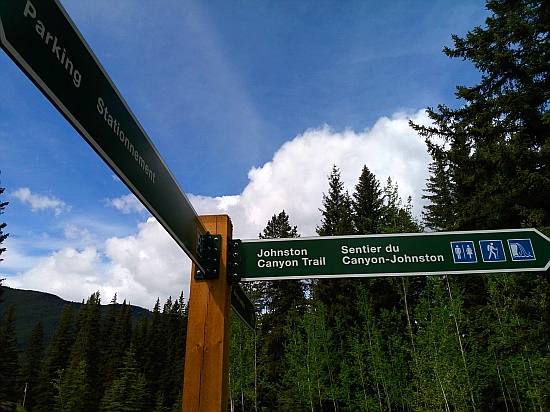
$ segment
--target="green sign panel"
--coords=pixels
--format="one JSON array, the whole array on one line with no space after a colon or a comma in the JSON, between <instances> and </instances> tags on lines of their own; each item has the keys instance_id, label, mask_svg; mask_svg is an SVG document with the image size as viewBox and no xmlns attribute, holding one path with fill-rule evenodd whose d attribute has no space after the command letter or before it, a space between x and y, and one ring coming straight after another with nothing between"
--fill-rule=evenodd
<instances>
[{"instance_id":1,"label":"green sign panel","mask_svg":"<svg viewBox=\"0 0 550 412\"><path fill-rule=\"evenodd\" d=\"M254 329L256 325L256 317L255 310L254 306L248 297L242 289L238 284L232 284L231 301L231 306L234 311L243 321L250 329Z\"/></svg>"},{"instance_id":2,"label":"green sign panel","mask_svg":"<svg viewBox=\"0 0 550 412\"><path fill-rule=\"evenodd\" d=\"M533 228L516 230L448 232L355 236L280 239L242 240L242 261L238 276L244 281L288 279L424 275L539 271L547 270L550 265L550 239Z\"/></svg>"},{"instance_id":3,"label":"green sign panel","mask_svg":"<svg viewBox=\"0 0 550 412\"><path fill-rule=\"evenodd\" d=\"M5 51L140 200L199 267L199 258L196 251L198 234L205 234L205 230L193 208L149 138L101 65L65 11L57 0L10 0L0 2L0 43Z\"/></svg>"}]
</instances>

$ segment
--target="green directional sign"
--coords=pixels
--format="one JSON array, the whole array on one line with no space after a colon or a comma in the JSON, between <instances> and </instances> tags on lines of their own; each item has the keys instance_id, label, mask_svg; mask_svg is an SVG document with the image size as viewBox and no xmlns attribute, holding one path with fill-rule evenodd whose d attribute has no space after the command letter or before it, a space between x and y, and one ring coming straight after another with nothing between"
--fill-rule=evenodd
<instances>
[{"instance_id":1,"label":"green directional sign","mask_svg":"<svg viewBox=\"0 0 550 412\"><path fill-rule=\"evenodd\" d=\"M5 51L131 190L194 261L200 267L197 245L198 236L206 232L193 208L158 152L103 68L63 8L57 0L0 0L0 43Z\"/></svg>"},{"instance_id":2,"label":"green directional sign","mask_svg":"<svg viewBox=\"0 0 550 412\"><path fill-rule=\"evenodd\" d=\"M255 308L251 301L242 289L238 284L232 284L231 301L231 306L234 311L243 321L250 329L254 329L256 325L256 319Z\"/></svg>"},{"instance_id":3,"label":"green directional sign","mask_svg":"<svg viewBox=\"0 0 550 412\"><path fill-rule=\"evenodd\" d=\"M241 255L241 266L237 275L244 281L289 279L393 276L482 273L545 271L550 267L550 239L535 229L519 229L517 230L449 232L419 233L383 235L247 240L242 240Z\"/></svg>"}]
</instances>

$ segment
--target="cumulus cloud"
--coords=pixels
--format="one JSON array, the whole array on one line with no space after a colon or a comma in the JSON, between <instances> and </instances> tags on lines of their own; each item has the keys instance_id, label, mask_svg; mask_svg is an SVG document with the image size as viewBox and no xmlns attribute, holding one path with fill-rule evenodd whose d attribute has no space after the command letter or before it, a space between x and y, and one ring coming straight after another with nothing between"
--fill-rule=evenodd
<instances>
[{"instance_id":1,"label":"cumulus cloud","mask_svg":"<svg viewBox=\"0 0 550 412\"><path fill-rule=\"evenodd\" d=\"M284 209L289 215L292 225L297 225L302 236L314 236L321 217L319 210L322 205L322 195L328 191L328 177L334 164L338 167L347 190L352 193L365 164L376 176L383 188L389 176L399 187L399 194L405 200L411 195L415 208L413 212L419 215L422 207L422 190L428 177L427 167L430 160L423 140L408 125L408 119L424 124L429 121L423 110L412 114L398 113L390 118L383 117L370 129L358 133L351 130L335 131L327 126L309 130L287 142L276 152L271 161L258 168L249 171L249 183L239 196L209 198L200 196L190 196L190 200L199 214L227 213L233 220L235 237L256 238L270 218Z\"/></svg>"},{"instance_id":2,"label":"cumulus cloud","mask_svg":"<svg viewBox=\"0 0 550 412\"><path fill-rule=\"evenodd\" d=\"M43 196L32 193L29 188L21 188L11 193L11 197L12 196L16 198L23 203L26 203L30 205L33 212L50 209L53 210L56 216L60 215L62 212L71 210L69 206L68 206L62 201L54 197Z\"/></svg>"},{"instance_id":3,"label":"cumulus cloud","mask_svg":"<svg viewBox=\"0 0 550 412\"><path fill-rule=\"evenodd\" d=\"M109 284L108 288L122 297L127 295L133 303L145 305L152 307L157 298L165 299L169 296L176 297L184 290L186 297L189 289L190 265L189 261L184 253L161 226L157 222L155 218L150 218L146 221L138 225L139 232L134 235L121 238L111 238L106 241L105 248L105 253L110 262L108 273Z\"/></svg>"},{"instance_id":4,"label":"cumulus cloud","mask_svg":"<svg viewBox=\"0 0 550 412\"><path fill-rule=\"evenodd\" d=\"M302 236L314 236L321 219L322 195L328 191L328 177L334 164L339 168L347 189L352 194L364 164L371 169L383 187L388 177L398 184L400 196L405 199L409 196L413 197L414 211L419 216L422 207L421 196L428 174L427 167L430 160L423 141L408 125L409 117L418 123L427 123L428 119L423 111L410 114L400 112L389 118L381 118L372 128L359 132L350 130L336 131L327 126L307 131L284 144L274 155L271 161L248 172L249 183L239 195L214 197L188 195L198 214L228 214L232 219L235 238L247 239L256 238L271 217L284 209ZM147 308L152 308L157 298L164 300L169 296L176 297L182 290L188 298L190 271L190 261L155 219L150 218L137 226L135 233L125 236L108 238L100 244L79 250L67 248L54 253L18 277L18 282L26 287L56 293L66 299L81 300L98 289L106 301L116 293L119 298ZM124 213L136 209L133 194L120 199L116 207ZM68 227L65 233L67 239L89 235L75 227Z\"/></svg>"},{"instance_id":5,"label":"cumulus cloud","mask_svg":"<svg viewBox=\"0 0 550 412\"><path fill-rule=\"evenodd\" d=\"M157 222L154 218L150 218L145 222L140 223L135 234L121 238L113 237L106 240L103 253L91 246L80 250L69 247L64 248L36 261L33 267L15 278L10 278L9 284L14 287L44 291L55 294L71 301L81 301L93 293L99 290L103 302L107 303L116 293L118 297L136 305L152 309L157 298L164 300L169 296L176 297L183 291L188 296L191 263L184 253Z\"/></svg>"},{"instance_id":6,"label":"cumulus cloud","mask_svg":"<svg viewBox=\"0 0 550 412\"><path fill-rule=\"evenodd\" d=\"M95 248L89 247L79 251L73 248L68 247L58 251L47 257L39 259L35 266L21 275L17 279L16 286L31 289L40 290L59 295L66 299L77 301L81 301L84 297L82 293L90 294L98 290L101 286L101 280L100 256L98 252Z\"/></svg>"}]
</instances>

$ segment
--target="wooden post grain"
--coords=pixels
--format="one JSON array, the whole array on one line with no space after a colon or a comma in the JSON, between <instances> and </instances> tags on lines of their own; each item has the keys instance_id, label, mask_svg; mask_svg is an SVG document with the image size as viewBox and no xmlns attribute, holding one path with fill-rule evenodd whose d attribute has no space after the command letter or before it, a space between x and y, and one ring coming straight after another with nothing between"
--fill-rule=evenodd
<instances>
[{"instance_id":1,"label":"wooden post grain","mask_svg":"<svg viewBox=\"0 0 550 412\"><path fill-rule=\"evenodd\" d=\"M207 231L222 236L221 247L219 279L209 280L194 280L194 267L191 273L184 378L182 412L200 412L227 411L228 399L230 311L231 287L226 280L227 272L227 249L228 241L232 235L232 225L230 219L227 215L200 216Z\"/></svg>"}]
</instances>

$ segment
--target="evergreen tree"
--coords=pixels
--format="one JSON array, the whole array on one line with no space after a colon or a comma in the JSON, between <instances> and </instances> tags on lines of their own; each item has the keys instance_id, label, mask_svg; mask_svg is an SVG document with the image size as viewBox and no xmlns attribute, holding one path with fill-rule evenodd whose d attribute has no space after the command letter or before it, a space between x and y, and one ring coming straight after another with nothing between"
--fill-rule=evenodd
<instances>
[{"instance_id":1,"label":"evergreen tree","mask_svg":"<svg viewBox=\"0 0 550 412\"><path fill-rule=\"evenodd\" d=\"M322 216L322 223L320 227L317 227L317 232L319 236L333 236L354 234L355 230L353 224L352 203L348 193L344 191L344 183L341 179L341 174L339 168L335 165L333 165L332 171L328 178L329 182L329 189L328 194L323 194L323 209L320 209Z\"/></svg>"},{"instance_id":2,"label":"evergreen tree","mask_svg":"<svg viewBox=\"0 0 550 412\"><path fill-rule=\"evenodd\" d=\"M446 146L440 146L436 153L432 150L434 160L429 190L438 207L429 209L430 224L466 230L476 229L515 228L525 225L539 227L550 226L550 90L550 77L549 7L545 0L519 1L487 0L487 8L493 13L486 21L486 28L476 27L463 38L453 35L454 47L443 49L448 56L471 61L482 74L481 82L473 87L459 86L455 95L462 100L459 110L440 105L437 110L429 109L428 114L434 124L430 126L412 125L427 140L431 149L442 139L446 142ZM444 168L448 171L446 180L441 172Z\"/></svg>"},{"instance_id":3,"label":"evergreen tree","mask_svg":"<svg viewBox=\"0 0 550 412\"><path fill-rule=\"evenodd\" d=\"M443 148L427 140L428 151L433 160L429 167L430 176L424 190L427 194L423 194L422 198L429 200L430 203L424 207L422 214L423 220L427 227L433 230L454 230L458 228L457 223L457 203L454 198L454 181L450 175L450 166L449 161Z\"/></svg>"},{"instance_id":4,"label":"evergreen tree","mask_svg":"<svg viewBox=\"0 0 550 412\"><path fill-rule=\"evenodd\" d=\"M294 280L270 281L266 286L266 306L261 316L260 326L265 338L264 343L266 351L266 358L264 364L264 372L270 387L260 391L265 404L277 405L277 398L281 390L280 386L284 371L284 350L285 344L284 327L291 311L295 309L302 312L304 303L304 289L303 282ZM287 238L294 238L299 237L296 226L290 226L289 217L284 210L277 215L273 215L260 235L260 239Z\"/></svg>"},{"instance_id":5,"label":"evergreen tree","mask_svg":"<svg viewBox=\"0 0 550 412\"><path fill-rule=\"evenodd\" d=\"M20 387L24 387L24 396L22 404L28 411L32 410L35 404L39 386L39 375L41 367L44 348L43 339L43 328L40 320L33 329L24 351L22 360L23 359L20 372Z\"/></svg>"},{"instance_id":6,"label":"evergreen tree","mask_svg":"<svg viewBox=\"0 0 550 412\"><path fill-rule=\"evenodd\" d=\"M147 362L148 357L147 348L147 341L149 333L149 318L143 314L140 318L134 327L132 333L131 345L134 349L135 354L134 354L136 361L139 366L141 371L145 371L145 366Z\"/></svg>"},{"instance_id":7,"label":"evergreen tree","mask_svg":"<svg viewBox=\"0 0 550 412\"><path fill-rule=\"evenodd\" d=\"M127 351L123 361L123 365L118 376L112 383L106 391L100 407L100 412L139 412L143 411L144 402L146 394L146 380L142 373L139 372L138 366L135 360L133 349L131 348Z\"/></svg>"},{"instance_id":8,"label":"evergreen tree","mask_svg":"<svg viewBox=\"0 0 550 412\"><path fill-rule=\"evenodd\" d=\"M405 205L399 195L397 183L393 183L391 178L388 177L386 185L383 190L383 204L381 208L380 225L381 233L391 234L392 233L417 233L423 230L422 226L418 223L412 212L412 199L410 196Z\"/></svg>"},{"instance_id":9,"label":"evergreen tree","mask_svg":"<svg viewBox=\"0 0 550 412\"><path fill-rule=\"evenodd\" d=\"M81 360L71 364L68 370L61 370L57 371L58 378L53 380L52 384L57 392L55 399L55 412L85 412L98 410L89 405L88 397L90 392L92 391L87 382L89 381L86 371L87 366L85 361Z\"/></svg>"},{"instance_id":10,"label":"evergreen tree","mask_svg":"<svg viewBox=\"0 0 550 412\"><path fill-rule=\"evenodd\" d=\"M57 371L63 370L68 367L71 350L74 342L75 336L74 311L73 306L70 305L63 308L57 325L51 340L47 348L43 364L40 372L35 406L32 412L49 412L53 411L54 399L56 392L54 387L51 383L54 379L59 378Z\"/></svg>"},{"instance_id":11,"label":"evergreen tree","mask_svg":"<svg viewBox=\"0 0 550 412\"><path fill-rule=\"evenodd\" d=\"M153 311L151 318L150 325L146 339L146 351L147 357L145 361L144 369L147 382L148 397L146 401L145 410L153 410L157 401L162 394L163 384L161 380L163 372L166 367L166 351L165 353L166 338L165 329L163 328L162 315L160 304L160 299L157 299Z\"/></svg>"},{"instance_id":12,"label":"evergreen tree","mask_svg":"<svg viewBox=\"0 0 550 412\"><path fill-rule=\"evenodd\" d=\"M344 191L344 183L341 179L340 170L334 165L331 173L328 178L329 184L329 189L328 194L323 194L323 209L320 210L322 215L322 222L321 226L317 227L317 233L321 236L334 236L355 234L353 222L352 202L348 193ZM312 291L313 297L323 303L327 309L327 314L329 317L329 324L333 325L336 317L340 317L344 323L350 323L354 315L354 309L349 303L353 299L356 281L348 279L320 279L313 282Z\"/></svg>"},{"instance_id":13,"label":"evergreen tree","mask_svg":"<svg viewBox=\"0 0 550 412\"><path fill-rule=\"evenodd\" d=\"M432 159L426 197L431 203L424 211L425 224L434 229L457 230L537 227L543 231L550 226L550 114L549 110L550 84L549 34L550 9L546 1L507 1L489 0L486 5L491 14L484 27L476 27L463 38L453 35L454 47L443 49L448 56L471 61L482 74L480 82L473 86L458 86L456 96L461 100L459 110L443 106L427 111L433 122L431 126L411 125L425 138ZM452 279L462 292L463 312L477 322L469 322L468 335L476 338L470 341L480 355L476 372L480 380L472 379L474 399L484 399L483 410L520 410L528 408L543 410L548 407L548 386L539 379L548 382L549 307L545 298L548 288L548 274L535 275L507 274L494 277L475 275ZM533 347L529 342L539 342L547 348ZM533 296L538 296L536 308L531 306ZM530 307L530 316L522 309ZM545 373L537 368L541 364Z\"/></svg>"},{"instance_id":14,"label":"evergreen tree","mask_svg":"<svg viewBox=\"0 0 550 412\"><path fill-rule=\"evenodd\" d=\"M285 317L293 307L302 307L304 298L304 291L303 282L291 280L285 281L273 281L268 283L266 288L267 296L266 307L264 308L268 314L272 314L274 319L280 319ZM273 215L260 235L260 239L289 238L295 238L299 237L296 226L291 226L289 222L289 217L284 210L277 215ZM270 330L272 330L270 326L265 324L269 322L270 317L263 317L263 324Z\"/></svg>"},{"instance_id":15,"label":"evergreen tree","mask_svg":"<svg viewBox=\"0 0 550 412\"><path fill-rule=\"evenodd\" d=\"M1 223L0 224L0 246L9 235L9 233L5 233L3 232L7 225L7 224L3 222ZM8 202L4 202L0 201L0 214L1 216L4 212L5 207L10 203ZM0 256L6 251L6 247L0 247ZM4 194L5 188L0 187L0 195ZM1 284L2 282L0 280L0 292L1 290ZM0 258L0 262L4 259ZM0 294L1 296L1 291Z\"/></svg>"},{"instance_id":16,"label":"evergreen tree","mask_svg":"<svg viewBox=\"0 0 550 412\"><path fill-rule=\"evenodd\" d=\"M181 343L186 342L187 320L187 308L182 291L180 297L176 300L168 299L163 309L162 318L163 329L165 330L166 342L165 341L166 362L161 379L162 384L160 391L164 397L165 406L171 406L176 403L181 404L185 353L185 345Z\"/></svg>"},{"instance_id":17,"label":"evergreen tree","mask_svg":"<svg viewBox=\"0 0 550 412\"><path fill-rule=\"evenodd\" d=\"M101 332L102 353L101 355L104 360L101 366L101 379L104 386L108 385L113 381L117 374L117 370L122 359L119 355L119 349L120 343L115 336L115 329L117 314L119 310L117 302L117 295L116 292L110 303L109 302L107 313L103 322L104 326ZM123 353L127 349L123 347L122 349ZM117 353L112 353L113 351Z\"/></svg>"},{"instance_id":18,"label":"evergreen tree","mask_svg":"<svg viewBox=\"0 0 550 412\"><path fill-rule=\"evenodd\" d=\"M382 194L380 189L380 185L374 174L365 165L359 178L359 182L355 187L352 203L354 225L357 233L363 235L380 233L380 220L383 203Z\"/></svg>"},{"instance_id":19,"label":"evergreen tree","mask_svg":"<svg viewBox=\"0 0 550 412\"><path fill-rule=\"evenodd\" d=\"M77 318L77 332L76 339L71 354L69 366L62 377L67 384L72 385L68 380L75 376L84 379L81 390L85 392L78 395L82 397L83 406L84 410L97 410L102 397L102 388L99 370L101 356L100 345L101 341L100 332L101 312L100 305L101 301L99 292L94 292L80 308Z\"/></svg>"},{"instance_id":20,"label":"evergreen tree","mask_svg":"<svg viewBox=\"0 0 550 412\"><path fill-rule=\"evenodd\" d=\"M19 364L18 360L19 354L16 334L15 331L16 313L15 306L11 305L0 324L0 404L7 402L8 403L15 404L22 396L23 392L23 388L19 388L18 382Z\"/></svg>"},{"instance_id":21,"label":"evergreen tree","mask_svg":"<svg viewBox=\"0 0 550 412\"><path fill-rule=\"evenodd\" d=\"M110 385L118 375L119 370L123 364L125 354L130 347L132 332L132 328L130 308L125 301L120 305L116 303L116 294L109 306L106 321L106 325L102 335L102 342L103 350L101 368L101 379L104 388Z\"/></svg>"}]
</instances>

